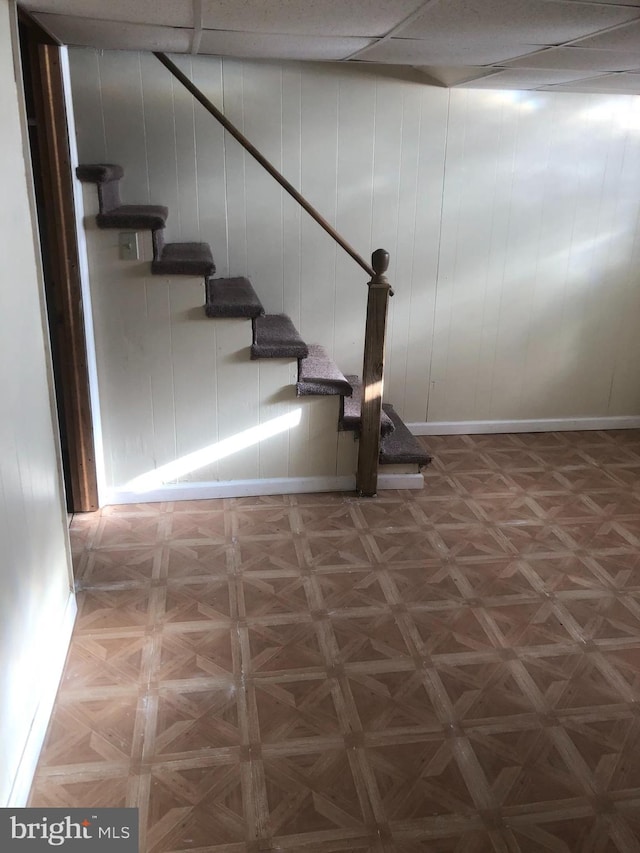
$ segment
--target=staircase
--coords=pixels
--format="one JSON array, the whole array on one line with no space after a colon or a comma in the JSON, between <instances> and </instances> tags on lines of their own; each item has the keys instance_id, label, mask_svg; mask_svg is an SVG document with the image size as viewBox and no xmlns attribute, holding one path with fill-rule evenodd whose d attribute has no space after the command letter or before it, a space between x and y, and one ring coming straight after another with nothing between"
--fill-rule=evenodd
<instances>
[{"instance_id":1,"label":"staircase","mask_svg":"<svg viewBox=\"0 0 640 853\"><path fill-rule=\"evenodd\" d=\"M164 243L164 231L169 209L158 205L123 205L120 196L120 182L124 175L123 167L112 164L79 165L76 171L79 181L96 184L98 193L99 211L95 219L99 228L136 231L149 230L152 236L153 255L151 270L153 274L167 276L183 275L203 277L205 286L205 314L212 319L242 318L252 320L251 359L296 359L298 364L296 396L318 396L335 395L340 397L340 413L338 429L353 432L357 438L361 425L361 408L362 390L360 377L353 375L345 376L320 344L306 344L286 314L267 315L250 281L244 277L214 278L215 265L209 244L197 242ZM383 403L380 424L380 456L381 473L398 471L398 466L416 473L430 462L431 458L411 433L390 404Z\"/></svg>"}]
</instances>

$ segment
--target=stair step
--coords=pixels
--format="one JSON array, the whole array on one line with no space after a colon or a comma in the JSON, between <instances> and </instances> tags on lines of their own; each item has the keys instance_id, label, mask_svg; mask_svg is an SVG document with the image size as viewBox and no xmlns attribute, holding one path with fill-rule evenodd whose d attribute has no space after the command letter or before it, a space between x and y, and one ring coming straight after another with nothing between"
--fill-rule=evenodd
<instances>
[{"instance_id":1,"label":"stair step","mask_svg":"<svg viewBox=\"0 0 640 853\"><path fill-rule=\"evenodd\" d=\"M205 284L206 294L205 313L210 317L237 318L255 318L264 314L264 309L249 280L242 277L231 278L207 279Z\"/></svg>"},{"instance_id":2,"label":"stair step","mask_svg":"<svg viewBox=\"0 0 640 853\"><path fill-rule=\"evenodd\" d=\"M343 410L340 422L340 428L345 431L359 431L361 426L361 407L362 385L360 377L356 375L347 375L346 378L353 390L352 396L343 398ZM381 413L381 436L384 436L392 432L394 428L394 423L384 410Z\"/></svg>"},{"instance_id":3,"label":"stair step","mask_svg":"<svg viewBox=\"0 0 640 853\"><path fill-rule=\"evenodd\" d=\"M288 316L282 314L258 316L253 321L253 343L251 349L251 358L305 358L308 354L308 347L301 337Z\"/></svg>"},{"instance_id":4,"label":"stair step","mask_svg":"<svg viewBox=\"0 0 640 853\"><path fill-rule=\"evenodd\" d=\"M324 348L317 344L308 346L308 354L306 358L300 359L299 365L298 380L296 387L297 396L318 395L335 395L350 396L352 392L352 387Z\"/></svg>"},{"instance_id":5,"label":"stair step","mask_svg":"<svg viewBox=\"0 0 640 853\"><path fill-rule=\"evenodd\" d=\"M195 242L193 243L169 243L164 245L160 258L152 261L151 268L153 274L182 275L194 275L211 276L215 271L215 266L209 244Z\"/></svg>"},{"instance_id":6,"label":"stair step","mask_svg":"<svg viewBox=\"0 0 640 853\"><path fill-rule=\"evenodd\" d=\"M97 214L96 221L100 228L116 228L120 229L155 230L164 228L168 214L168 210L165 206L153 205L121 205L111 210Z\"/></svg>"},{"instance_id":7,"label":"stair step","mask_svg":"<svg viewBox=\"0 0 640 853\"><path fill-rule=\"evenodd\" d=\"M79 165L76 169L76 174L79 180L83 182L90 182L98 184L122 179L124 171L121 166L114 164L85 164Z\"/></svg>"},{"instance_id":8,"label":"stair step","mask_svg":"<svg viewBox=\"0 0 640 853\"><path fill-rule=\"evenodd\" d=\"M431 461L431 457L409 430L394 409L392 405L383 403L383 411L393 423L394 427L393 431L382 438L379 458L380 464L416 464L421 467L428 465Z\"/></svg>"}]
</instances>

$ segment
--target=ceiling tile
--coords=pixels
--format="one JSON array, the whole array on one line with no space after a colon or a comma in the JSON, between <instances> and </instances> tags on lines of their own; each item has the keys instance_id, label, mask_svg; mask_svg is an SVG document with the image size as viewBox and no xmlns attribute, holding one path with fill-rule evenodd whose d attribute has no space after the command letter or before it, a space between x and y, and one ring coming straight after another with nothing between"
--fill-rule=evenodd
<instances>
[{"instance_id":1,"label":"ceiling tile","mask_svg":"<svg viewBox=\"0 0 640 853\"><path fill-rule=\"evenodd\" d=\"M441 37L455 38L456 42L472 45L487 38L504 40L510 43L525 42L529 44L556 45L640 17L640 8L575 2L553 2L549 0L448 0L428 7L424 14L398 33L406 38Z\"/></svg>"},{"instance_id":2,"label":"ceiling tile","mask_svg":"<svg viewBox=\"0 0 640 853\"><path fill-rule=\"evenodd\" d=\"M417 39L393 38L374 46L362 54L358 59L383 63L418 65L476 65L499 64L504 60L530 53L537 47L533 45L515 42L504 43L498 40L474 43L466 41L459 42L453 33L446 37L433 37Z\"/></svg>"},{"instance_id":3,"label":"ceiling tile","mask_svg":"<svg viewBox=\"0 0 640 853\"><path fill-rule=\"evenodd\" d=\"M618 51L577 47L568 47L550 48L534 54L505 62L507 67L569 69L599 71L623 71L640 69L640 51Z\"/></svg>"},{"instance_id":4,"label":"ceiling tile","mask_svg":"<svg viewBox=\"0 0 640 853\"><path fill-rule=\"evenodd\" d=\"M21 0L21 5L29 11L59 14L104 20L151 24L164 26L193 27L193 7L192 0L107 0L58 0Z\"/></svg>"},{"instance_id":5,"label":"ceiling tile","mask_svg":"<svg viewBox=\"0 0 640 853\"><path fill-rule=\"evenodd\" d=\"M624 73L622 74L616 74L599 76L588 81L581 81L569 84L570 88L563 86L558 88L559 90L587 92L615 94L640 94L640 74L630 73Z\"/></svg>"},{"instance_id":6,"label":"ceiling tile","mask_svg":"<svg viewBox=\"0 0 640 853\"><path fill-rule=\"evenodd\" d=\"M501 69L496 67L464 66L453 66L436 65L432 66L416 66L416 68L437 81L448 87L495 73Z\"/></svg>"},{"instance_id":7,"label":"ceiling tile","mask_svg":"<svg viewBox=\"0 0 640 853\"><path fill-rule=\"evenodd\" d=\"M301 2L297 0L203 0L203 26L210 29L281 34L297 34L341 36L382 36L424 4L425 0L328 0L317 2Z\"/></svg>"},{"instance_id":8,"label":"ceiling tile","mask_svg":"<svg viewBox=\"0 0 640 853\"><path fill-rule=\"evenodd\" d=\"M507 69L488 77L460 84L458 88L526 89L534 89L552 84L572 82L577 79L584 80L587 76L587 72L557 70L553 69Z\"/></svg>"},{"instance_id":9,"label":"ceiling tile","mask_svg":"<svg viewBox=\"0 0 640 853\"><path fill-rule=\"evenodd\" d=\"M273 58L335 61L342 59L371 44L372 40L368 38L359 38L261 34L212 30L203 30L198 53L249 58L269 59Z\"/></svg>"},{"instance_id":10,"label":"ceiling tile","mask_svg":"<svg viewBox=\"0 0 640 853\"><path fill-rule=\"evenodd\" d=\"M633 50L640 51L640 22L636 22L617 28L612 31L580 40L579 46L600 49Z\"/></svg>"},{"instance_id":11,"label":"ceiling tile","mask_svg":"<svg viewBox=\"0 0 640 853\"><path fill-rule=\"evenodd\" d=\"M181 52L188 52L190 47L191 30L120 22L100 21L89 19L67 17L63 15L37 14L33 15L44 27L64 44L90 46L101 49L146 50Z\"/></svg>"}]
</instances>

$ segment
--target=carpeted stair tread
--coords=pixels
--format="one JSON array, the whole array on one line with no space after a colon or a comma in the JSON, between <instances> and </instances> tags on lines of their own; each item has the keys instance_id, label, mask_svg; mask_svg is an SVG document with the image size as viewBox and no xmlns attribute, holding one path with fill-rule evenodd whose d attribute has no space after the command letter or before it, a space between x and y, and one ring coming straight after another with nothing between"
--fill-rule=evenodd
<instances>
[{"instance_id":1,"label":"carpeted stair tread","mask_svg":"<svg viewBox=\"0 0 640 853\"><path fill-rule=\"evenodd\" d=\"M102 183L121 179L125 173L121 166L114 164L85 164L79 165L76 169L76 174L79 180L83 182Z\"/></svg>"},{"instance_id":2,"label":"carpeted stair tread","mask_svg":"<svg viewBox=\"0 0 640 853\"><path fill-rule=\"evenodd\" d=\"M169 243L164 245L160 258L153 260L151 265L152 273L157 274L180 275L194 275L211 276L215 271L215 266L209 244L195 242L193 243Z\"/></svg>"},{"instance_id":3,"label":"carpeted stair tread","mask_svg":"<svg viewBox=\"0 0 640 853\"><path fill-rule=\"evenodd\" d=\"M264 308L250 282L246 277L207 279L205 283L206 293L205 313L210 317L235 318L256 318L264 314Z\"/></svg>"},{"instance_id":4,"label":"carpeted stair tread","mask_svg":"<svg viewBox=\"0 0 640 853\"><path fill-rule=\"evenodd\" d=\"M165 206L153 205L121 205L106 212L100 212L96 217L97 224L101 228L146 229L155 230L164 228L168 214L168 210Z\"/></svg>"},{"instance_id":5,"label":"carpeted stair tread","mask_svg":"<svg viewBox=\"0 0 640 853\"><path fill-rule=\"evenodd\" d=\"M351 397L343 397L343 409L340 421L340 428L345 431L359 431L361 426L361 406L362 384L359 376L355 375L347 375L345 378L351 386L353 390ZM381 435L384 436L392 432L394 428L394 423L384 410L381 413Z\"/></svg>"},{"instance_id":6,"label":"carpeted stair tread","mask_svg":"<svg viewBox=\"0 0 640 853\"><path fill-rule=\"evenodd\" d=\"M308 347L299 334L289 317L283 314L258 316L253 321L253 343L251 349L251 358L305 358L308 354Z\"/></svg>"},{"instance_id":7,"label":"carpeted stair tread","mask_svg":"<svg viewBox=\"0 0 640 853\"><path fill-rule=\"evenodd\" d=\"M394 427L393 431L382 437L379 458L380 464L416 464L422 467L428 465L431 461L431 457L423 448L419 441L415 438L395 411L392 405L383 403L383 410L393 423Z\"/></svg>"},{"instance_id":8,"label":"carpeted stair tread","mask_svg":"<svg viewBox=\"0 0 640 853\"><path fill-rule=\"evenodd\" d=\"M320 345L315 344L308 347L308 354L306 358L300 359L299 365L298 380L296 387L297 396L320 395L335 395L350 396L352 392L352 387L324 348Z\"/></svg>"}]
</instances>

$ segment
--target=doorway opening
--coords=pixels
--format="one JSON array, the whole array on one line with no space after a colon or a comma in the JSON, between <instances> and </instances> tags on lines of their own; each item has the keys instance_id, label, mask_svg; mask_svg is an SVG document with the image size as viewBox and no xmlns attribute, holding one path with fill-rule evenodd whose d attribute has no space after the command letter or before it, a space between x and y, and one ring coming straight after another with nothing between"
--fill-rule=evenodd
<instances>
[{"instance_id":1,"label":"doorway opening","mask_svg":"<svg viewBox=\"0 0 640 853\"><path fill-rule=\"evenodd\" d=\"M69 513L98 510L98 498L85 337L73 194L73 181L69 152L64 87L59 45L32 19L21 11L19 18L20 48L32 167L46 300L67 507Z\"/></svg>"}]
</instances>

